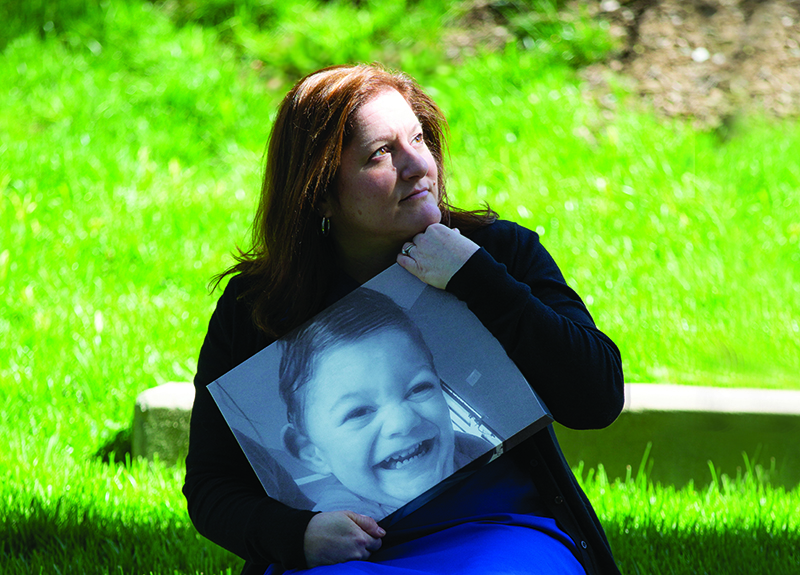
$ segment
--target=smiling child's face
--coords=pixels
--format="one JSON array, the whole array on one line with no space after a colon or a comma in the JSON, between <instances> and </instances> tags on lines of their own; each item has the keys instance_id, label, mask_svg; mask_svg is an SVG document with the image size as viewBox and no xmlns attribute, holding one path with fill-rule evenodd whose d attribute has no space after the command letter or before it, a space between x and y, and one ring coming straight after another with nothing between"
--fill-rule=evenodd
<instances>
[{"instance_id":1,"label":"smiling child's face","mask_svg":"<svg viewBox=\"0 0 800 575\"><path fill-rule=\"evenodd\" d=\"M307 383L304 418L308 442L301 457L319 472L332 474L348 489L365 498L398 508L453 473L454 435L448 407L439 380L426 349L400 329L390 328L369 335L360 340L339 345L327 350L316 359L313 378Z\"/></svg>"}]
</instances>

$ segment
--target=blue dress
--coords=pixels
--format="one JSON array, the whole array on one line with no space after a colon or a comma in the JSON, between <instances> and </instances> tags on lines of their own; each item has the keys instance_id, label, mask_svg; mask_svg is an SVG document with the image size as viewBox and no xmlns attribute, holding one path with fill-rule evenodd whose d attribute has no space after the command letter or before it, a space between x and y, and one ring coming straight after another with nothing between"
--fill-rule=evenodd
<instances>
[{"instance_id":1,"label":"blue dress","mask_svg":"<svg viewBox=\"0 0 800 575\"><path fill-rule=\"evenodd\" d=\"M486 575L499 574L584 575L573 540L556 525L555 520L547 515L530 478L518 468L513 459L501 456L420 509L405 517L387 529L382 548L363 561L353 561L308 569L291 569L284 574L333 575L365 574L378 575ZM271 566L264 575L274 575Z\"/></svg>"}]
</instances>

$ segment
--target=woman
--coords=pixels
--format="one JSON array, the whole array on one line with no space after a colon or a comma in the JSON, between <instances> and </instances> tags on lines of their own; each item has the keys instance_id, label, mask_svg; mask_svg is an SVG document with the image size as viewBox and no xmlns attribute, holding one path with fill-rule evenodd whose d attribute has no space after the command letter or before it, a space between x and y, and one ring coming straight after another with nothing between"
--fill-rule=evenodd
<instances>
[{"instance_id":1,"label":"woman","mask_svg":"<svg viewBox=\"0 0 800 575\"><path fill-rule=\"evenodd\" d=\"M447 203L443 170L444 119L439 109L412 79L371 66L325 68L302 79L283 100L271 135L261 198L253 229L253 245L222 277L234 273L213 314L199 357L185 488L191 519L203 535L246 559L245 574L315 567L314 573L382 572L485 572L568 573L618 573L600 523L563 458L550 426L385 532L371 518L345 510L321 513L293 509L267 497L205 386L395 262L430 285L456 294L497 338L559 422L575 429L608 426L623 408L623 380L619 352L611 340L597 329L580 298L570 288L535 233L499 219L490 211L466 212Z\"/></svg>"}]
</instances>

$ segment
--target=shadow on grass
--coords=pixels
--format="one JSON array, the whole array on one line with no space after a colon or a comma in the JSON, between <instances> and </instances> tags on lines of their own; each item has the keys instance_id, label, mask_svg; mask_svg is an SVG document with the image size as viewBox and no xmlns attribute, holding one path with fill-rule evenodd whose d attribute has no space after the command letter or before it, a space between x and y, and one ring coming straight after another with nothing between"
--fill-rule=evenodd
<instances>
[{"instance_id":1,"label":"shadow on grass","mask_svg":"<svg viewBox=\"0 0 800 575\"><path fill-rule=\"evenodd\" d=\"M60 501L51 506L34 497L26 509L10 513L0 524L0 573L7 575L38 573L99 573L208 574L229 573L235 575L242 569L241 560L199 536L189 522L173 512L164 515L132 518L124 516L126 510L115 510L102 514ZM631 525L607 522L606 530L621 569L625 575L741 574L787 575L800 573L800 533L788 531L780 534L761 526L750 527L730 526L713 529L688 526L667 526L656 523L644 525L634 517Z\"/></svg>"},{"instance_id":2,"label":"shadow on grass","mask_svg":"<svg viewBox=\"0 0 800 575\"><path fill-rule=\"evenodd\" d=\"M132 439L133 433L132 428L128 427L120 430L101 445L94 454L94 457L98 458L105 463L110 463L112 460L117 461L125 461L132 456Z\"/></svg>"},{"instance_id":3,"label":"shadow on grass","mask_svg":"<svg viewBox=\"0 0 800 575\"><path fill-rule=\"evenodd\" d=\"M624 575L693 575L697 574L730 575L795 575L800 573L800 533L789 531L779 534L764 527L737 528L733 527L712 529L687 526L672 527L640 526L627 526L606 523L605 528L618 564Z\"/></svg>"},{"instance_id":4,"label":"shadow on grass","mask_svg":"<svg viewBox=\"0 0 800 575\"><path fill-rule=\"evenodd\" d=\"M171 511L164 515L139 517L132 517L135 512L113 509L100 513L60 500L53 505L34 498L24 510L19 506L0 521L0 573L7 575L38 573L116 573L133 574L148 573L173 575L203 573L208 574L227 573L238 574L243 564L242 560L201 537L190 523Z\"/></svg>"}]
</instances>

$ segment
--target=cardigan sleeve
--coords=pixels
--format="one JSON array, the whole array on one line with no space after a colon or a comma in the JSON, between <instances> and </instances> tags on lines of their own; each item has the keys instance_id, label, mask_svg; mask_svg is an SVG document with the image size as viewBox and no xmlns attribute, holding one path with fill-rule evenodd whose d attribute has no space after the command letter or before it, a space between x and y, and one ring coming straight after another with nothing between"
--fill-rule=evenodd
<instances>
[{"instance_id":1,"label":"cardigan sleeve","mask_svg":"<svg viewBox=\"0 0 800 575\"><path fill-rule=\"evenodd\" d=\"M192 522L202 535L253 564L281 563L285 568L304 567L303 535L314 512L294 509L268 497L208 390L207 385L270 343L252 327L249 310L239 298L241 282L233 277L220 299L210 321L209 328L200 352L194 384L196 393L191 418L189 451L186 462L186 476L183 490Z\"/></svg>"},{"instance_id":2,"label":"cardigan sleeve","mask_svg":"<svg viewBox=\"0 0 800 575\"><path fill-rule=\"evenodd\" d=\"M501 344L559 423L575 429L601 428L611 424L621 411L624 400L623 375L619 350L609 337L599 330L579 296L568 286L554 260L541 244L536 233L509 222L498 221L469 235L481 247L450 280L446 289L464 301Z\"/></svg>"}]
</instances>

